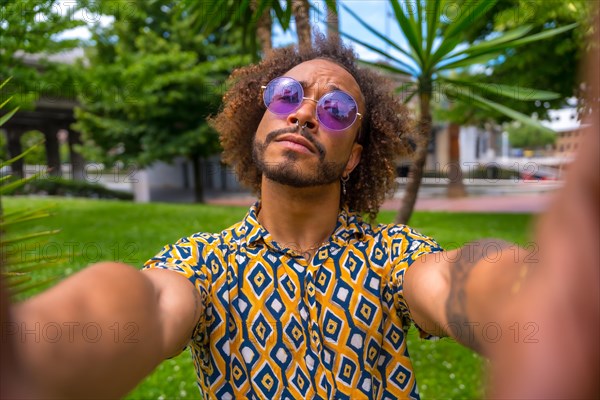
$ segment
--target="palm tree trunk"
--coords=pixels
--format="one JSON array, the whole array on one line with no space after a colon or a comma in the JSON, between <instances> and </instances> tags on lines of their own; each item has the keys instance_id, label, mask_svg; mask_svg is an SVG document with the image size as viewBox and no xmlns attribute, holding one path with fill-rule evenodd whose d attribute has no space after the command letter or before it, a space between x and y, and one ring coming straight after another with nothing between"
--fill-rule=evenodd
<instances>
[{"instance_id":1,"label":"palm tree trunk","mask_svg":"<svg viewBox=\"0 0 600 400\"><path fill-rule=\"evenodd\" d=\"M459 140L460 126L456 123L450 123L448 127L449 139L450 143L449 148L449 162L448 175L449 181L447 189L447 197L454 198L465 197L466 193L463 181L462 170L460 164L460 151Z\"/></svg>"},{"instance_id":2,"label":"palm tree trunk","mask_svg":"<svg viewBox=\"0 0 600 400\"><path fill-rule=\"evenodd\" d=\"M419 95L420 105L419 138L412 165L411 166L407 184L399 212L396 217L395 222L401 224L407 224L412 214L416 202L419 189L421 184L425 162L427 157L429 141L431 135L432 119L430 109L430 104L431 98L430 91L424 91Z\"/></svg>"},{"instance_id":3,"label":"palm tree trunk","mask_svg":"<svg viewBox=\"0 0 600 400\"><path fill-rule=\"evenodd\" d=\"M309 18L309 12L310 6L308 0L292 0L292 11L296 24L299 48L301 52L310 50L312 47L311 30Z\"/></svg>"},{"instance_id":4,"label":"palm tree trunk","mask_svg":"<svg viewBox=\"0 0 600 400\"><path fill-rule=\"evenodd\" d=\"M334 42L338 44L340 43L339 28L339 20L338 13L337 0L331 0L332 7L327 9L327 35L329 42Z\"/></svg>"},{"instance_id":5,"label":"palm tree trunk","mask_svg":"<svg viewBox=\"0 0 600 400\"><path fill-rule=\"evenodd\" d=\"M70 130L68 133L68 142L70 158L71 170L72 173L71 176L73 180L85 180L84 171L85 165L85 161L83 157L80 153L76 151L75 147L82 144L81 139L80 133L76 131Z\"/></svg>"},{"instance_id":6,"label":"palm tree trunk","mask_svg":"<svg viewBox=\"0 0 600 400\"><path fill-rule=\"evenodd\" d=\"M263 57L267 57L272 50L272 20L269 6L263 12L257 22L256 31L257 36L259 40ZM255 11L257 5L256 0L252 0L251 5L252 10Z\"/></svg>"}]
</instances>

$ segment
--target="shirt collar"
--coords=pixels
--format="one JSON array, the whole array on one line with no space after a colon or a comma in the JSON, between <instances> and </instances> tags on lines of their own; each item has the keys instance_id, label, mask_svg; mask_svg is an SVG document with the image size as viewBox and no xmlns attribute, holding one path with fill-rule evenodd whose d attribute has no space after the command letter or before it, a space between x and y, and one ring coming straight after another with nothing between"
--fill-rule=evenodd
<instances>
[{"instance_id":1,"label":"shirt collar","mask_svg":"<svg viewBox=\"0 0 600 400\"><path fill-rule=\"evenodd\" d=\"M359 240L363 238L365 234L363 226L363 222L361 217L358 213L350 211L347 206L344 206L339 213L336 227L332 236L334 241L338 242L340 241L345 243L354 238Z\"/></svg>"},{"instance_id":2,"label":"shirt collar","mask_svg":"<svg viewBox=\"0 0 600 400\"><path fill-rule=\"evenodd\" d=\"M260 209L260 201L256 201L250 208L243 221L244 226L246 234L246 244L250 246L255 244L257 242L264 239L268 234L266 230L258 221L257 216Z\"/></svg>"},{"instance_id":3,"label":"shirt collar","mask_svg":"<svg viewBox=\"0 0 600 400\"><path fill-rule=\"evenodd\" d=\"M332 236L332 240L339 243L341 242L345 243L354 238L361 240L365 234L361 217L358 213L352 212L345 206L339 211L337 222ZM243 221L243 224L246 235L246 245L251 246L260 241L264 241L269 235L268 231L258 222L257 216L260 209L260 200L251 206Z\"/></svg>"}]
</instances>

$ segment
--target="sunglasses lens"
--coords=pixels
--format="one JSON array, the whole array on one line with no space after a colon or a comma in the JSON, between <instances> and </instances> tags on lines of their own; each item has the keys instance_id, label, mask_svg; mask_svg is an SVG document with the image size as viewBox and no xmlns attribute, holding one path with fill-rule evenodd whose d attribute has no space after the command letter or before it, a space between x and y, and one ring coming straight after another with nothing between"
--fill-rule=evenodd
<instances>
[{"instance_id":1,"label":"sunglasses lens","mask_svg":"<svg viewBox=\"0 0 600 400\"><path fill-rule=\"evenodd\" d=\"M325 94L319 101L317 107L317 115L320 122L327 128L331 130L344 130L351 126L357 118L357 105L354 99L347 93L340 91L335 91Z\"/></svg>"},{"instance_id":2,"label":"sunglasses lens","mask_svg":"<svg viewBox=\"0 0 600 400\"><path fill-rule=\"evenodd\" d=\"M300 105L303 99L303 90L301 85L296 81L290 78L285 77L281 77L273 80L268 84L263 94L263 99L266 106L273 113L282 115L291 113Z\"/></svg>"}]
</instances>

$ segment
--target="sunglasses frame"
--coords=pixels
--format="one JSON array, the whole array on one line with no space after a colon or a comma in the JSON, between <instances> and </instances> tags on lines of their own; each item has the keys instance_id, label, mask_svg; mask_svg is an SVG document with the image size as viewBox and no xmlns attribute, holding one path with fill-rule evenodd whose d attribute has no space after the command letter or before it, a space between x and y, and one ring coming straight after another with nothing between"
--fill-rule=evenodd
<instances>
[{"instance_id":1,"label":"sunglasses frame","mask_svg":"<svg viewBox=\"0 0 600 400\"><path fill-rule=\"evenodd\" d=\"M346 128L336 129L331 128L324 124L319 117L319 113L316 111L316 117L320 124L330 131L340 132L349 129L356 121L358 119L362 120L363 116L358 111L358 104L352 95L342 90L337 89L326 92L317 100L304 96L304 89L301 83L293 78L285 76L281 76L272 79L267 85L261 86L262 97L263 103L267 109L274 114L279 115L288 115L296 111L301 107L305 99L314 102L318 106L319 102L327 95L336 92L340 92L350 97L356 106L356 112L354 120ZM288 112L284 113L278 113L270 109L265 98L265 92L268 86L275 81L283 78L288 79L294 82L300 87L302 96L302 101L299 102L295 108Z\"/></svg>"}]
</instances>

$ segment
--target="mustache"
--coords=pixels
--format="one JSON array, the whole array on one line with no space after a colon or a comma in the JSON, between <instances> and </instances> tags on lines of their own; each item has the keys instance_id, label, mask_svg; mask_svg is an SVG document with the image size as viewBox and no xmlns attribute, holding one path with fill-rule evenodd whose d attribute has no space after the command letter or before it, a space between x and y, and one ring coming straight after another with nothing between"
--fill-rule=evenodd
<instances>
[{"instance_id":1,"label":"mustache","mask_svg":"<svg viewBox=\"0 0 600 400\"><path fill-rule=\"evenodd\" d=\"M266 146L283 134L292 133L299 131L298 134L304 138L312 144L316 148L318 153L321 158L323 158L325 154L325 150L323 145L316 141L312 135L308 133L304 129L293 126L288 127L277 129L268 133L265 139L264 146Z\"/></svg>"}]
</instances>

